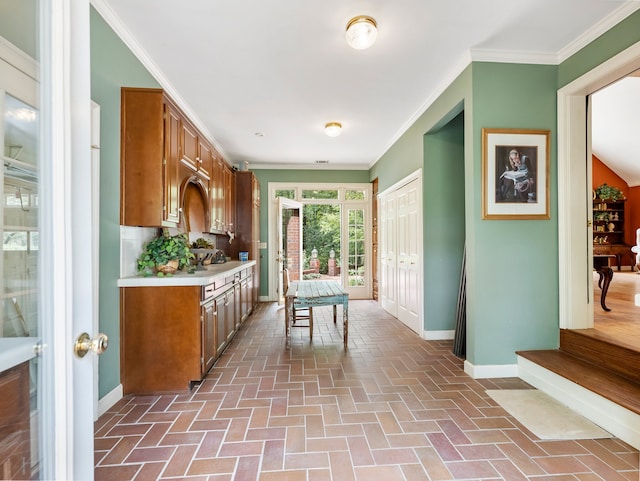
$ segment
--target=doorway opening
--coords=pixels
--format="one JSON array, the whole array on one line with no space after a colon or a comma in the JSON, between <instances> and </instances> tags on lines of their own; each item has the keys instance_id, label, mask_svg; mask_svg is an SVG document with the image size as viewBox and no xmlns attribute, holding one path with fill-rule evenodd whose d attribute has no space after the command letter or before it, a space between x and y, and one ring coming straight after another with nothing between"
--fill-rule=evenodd
<instances>
[{"instance_id":1,"label":"doorway opening","mask_svg":"<svg viewBox=\"0 0 640 481\"><path fill-rule=\"evenodd\" d=\"M338 281L354 299L370 299L372 294L371 203L371 184L352 184L348 185L269 183L270 204L269 217L275 221L268 224L275 225L277 229L270 229L270 257L276 260L269 268L270 287L269 291L270 299L281 300L283 293L283 269L287 268L291 280L319 280L330 279Z\"/></svg>"},{"instance_id":2,"label":"doorway opening","mask_svg":"<svg viewBox=\"0 0 640 481\"><path fill-rule=\"evenodd\" d=\"M640 44L635 44L567 85L558 91L558 158L559 294L559 328L564 329L578 329L593 328L594 322L593 252L592 211L593 201L591 187L591 116L587 100L590 95L634 71L640 68Z\"/></svg>"}]
</instances>

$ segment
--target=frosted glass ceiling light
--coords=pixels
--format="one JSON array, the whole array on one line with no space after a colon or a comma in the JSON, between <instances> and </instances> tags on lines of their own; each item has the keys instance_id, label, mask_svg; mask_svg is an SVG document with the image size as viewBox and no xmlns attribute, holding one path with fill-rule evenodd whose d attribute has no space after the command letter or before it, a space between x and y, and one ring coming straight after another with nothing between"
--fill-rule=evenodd
<instances>
[{"instance_id":1,"label":"frosted glass ceiling light","mask_svg":"<svg viewBox=\"0 0 640 481\"><path fill-rule=\"evenodd\" d=\"M346 42L353 48L359 50L369 48L375 42L377 35L377 25L375 20L371 17L362 15L353 18L347 23L346 34Z\"/></svg>"},{"instance_id":2,"label":"frosted glass ceiling light","mask_svg":"<svg viewBox=\"0 0 640 481\"><path fill-rule=\"evenodd\" d=\"M342 126L340 123L336 122L330 122L325 125L325 131L328 136L333 137L340 135Z\"/></svg>"}]
</instances>

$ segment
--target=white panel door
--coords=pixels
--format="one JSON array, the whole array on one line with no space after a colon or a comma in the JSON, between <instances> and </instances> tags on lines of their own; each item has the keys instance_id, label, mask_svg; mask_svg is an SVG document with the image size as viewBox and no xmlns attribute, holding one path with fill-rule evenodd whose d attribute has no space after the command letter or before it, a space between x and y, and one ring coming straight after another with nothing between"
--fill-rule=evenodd
<instances>
[{"instance_id":1,"label":"white panel door","mask_svg":"<svg viewBox=\"0 0 640 481\"><path fill-rule=\"evenodd\" d=\"M379 243L380 251L380 291L382 307L390 314L397 317L397 283L396 260L396 232L397 228L396 209L396 196L393 192L380 197L380 239Z\"/></svg>"},{"instance_id":2,"label":"white panel door","mask_svg":"<svg viewBox=\"0 0 640 481\"><path fill-rule=\"evenodd\" d=\"M421 335L422 328L420 324L419 303L419 297L421 293L421 288L419 280L419 262L420 258L419 245L419 200L418 181L415 180L397 191L397 266L398 288L397 300L398 312L397 317L410 328Z\"/></svg>"}]
</instances>

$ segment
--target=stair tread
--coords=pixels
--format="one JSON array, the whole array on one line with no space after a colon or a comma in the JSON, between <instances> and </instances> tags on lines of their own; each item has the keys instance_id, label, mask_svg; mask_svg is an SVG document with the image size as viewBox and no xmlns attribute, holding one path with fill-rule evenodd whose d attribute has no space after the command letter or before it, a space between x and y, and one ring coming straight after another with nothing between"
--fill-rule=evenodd
<instances>
[{"instance_id":1,"label":"stair tread","mask_svg":"<svg viewBox=\"0 0 640 481\"><path fill-rule=\"evenodd\" d=\"M602 367L563 351L559 350L537 350L533 351L518 351L518 355L555 373L609 400L618 404L635 413L640 414L640 384L613 372L606 367Z\"/></svg>"},{"instance_id":2,"label":"stair tread","mask_svg":"<svg viewBox=\"0 0 640 481\"><path fill-rule=\"evenodd\" d=\"M578 330L568 330L562 329L560 333L560 350L575 356L600 367L605 367L619 375L623 376L636 383L640 383L640 352L625 345L594 329Z\"/></svg>"}]
</instances>

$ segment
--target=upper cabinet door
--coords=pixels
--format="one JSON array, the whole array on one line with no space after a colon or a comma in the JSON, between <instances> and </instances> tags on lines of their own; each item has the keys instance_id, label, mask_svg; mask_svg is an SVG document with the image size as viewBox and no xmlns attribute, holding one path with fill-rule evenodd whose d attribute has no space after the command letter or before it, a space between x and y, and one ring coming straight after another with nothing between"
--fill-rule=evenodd
<instances>
[{"instance_id":1,"label":"upper cabinet door","mask_svg":"<svg viewBox=\"0 0 640 481\"><path fill-rule=\"evenodd\" d=\"M212 150L209 144L204 141L203 139L199 139L198 146L198 155L197 159L198 163L198 175L204 179L207 183L211 180L212 172Z\"/></svg>"},{"instance_id":2,"label":"upper cabinet door","mask_svg":"<svg viewBox=\"0 0 640 481\"><path fill-rule=\"evenodd\" d=\"M197 130L192 125L185 121L182 121L182 128L182 162L195 171L198 170L199 163L198 160L198 137Z\"/></svg>"},{"instance_id":3,"label":"upper cabinet door","mask_svg":"<svg viewBox=\"0 0 640 481\"><path fill-rule=\"evenodd\" d=\"M165 139L164 180L164 196L163 221L179 224L180 218L180 143L181 123L179 111L168 102L164 105Z\"/></svg>"}]
</instances>

